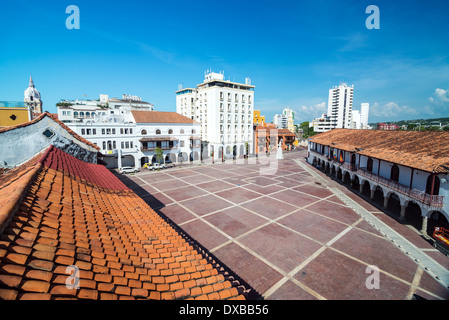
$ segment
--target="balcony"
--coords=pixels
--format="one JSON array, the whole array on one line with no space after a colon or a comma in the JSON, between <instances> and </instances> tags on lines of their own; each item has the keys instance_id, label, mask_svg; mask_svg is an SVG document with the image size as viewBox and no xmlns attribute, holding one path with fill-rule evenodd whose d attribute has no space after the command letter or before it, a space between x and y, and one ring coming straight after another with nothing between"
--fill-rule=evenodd
<instances>
[{"instance_id":1,"label":"balcony","mask_svg":"<svg viewBox=\"0 0 449 320\"><path fill-rule=\"evenodd\" d=\"M430 207L437 208L442 208L444 204L444 196L436 195L429 195L423 191L408 187L397 182L393 180L378 176L368 171L364 168L357 168L357 174L388 188L389 188L397 192L420 202Z\"/></svg>"},{"instance_id":2,"label":"balcony","mask_svg":"<svg viewBox=\"0 0 449 320\"><path fill-rule=\"evenodd\" d=\"M387 178L376 175L366 170L366 168L360 167L358 165L345 162L342 163L337 160L327 156L328 155L314 150L309 150L315 155L322 160L332 162L338 165L347 170L354 172L363 177L381 185L397 192L410 198L420 202L429 207L436 208L442 208L444 204L444 196L438 195L430 195L423 191L412 188L409 187Z\"/></svg>"}]
</instances>

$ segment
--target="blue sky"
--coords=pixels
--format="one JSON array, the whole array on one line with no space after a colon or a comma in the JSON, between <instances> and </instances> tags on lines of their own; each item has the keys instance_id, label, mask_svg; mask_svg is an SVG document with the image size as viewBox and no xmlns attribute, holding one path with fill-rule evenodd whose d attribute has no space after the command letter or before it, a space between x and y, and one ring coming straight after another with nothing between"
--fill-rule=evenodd
<instances>
[{"instance_id":1,"label":"blue sky","mask_svg":"<svg viewBox=\"0 0 449 320\"><path fill-rule=\"evenodd\" d=\"M226 79L242 82L249 76L255 86L255 107L271 121L274 114L289 106L296 111L296 123L310 120L327 110L328 89L341 82L355 85L354 109L360 109L360 103L370 102L370 122L449 116L449 0L405 1L346 0L266 1L133 1L71 1L1 0L0 8L0 100L22 100L31 73L44 102L44 110L56 113L56 103L61 99L98 99L100 92L119 98L123 93L141 96L144 100L154 104L157 111L175 111L175 92L181 82L184 87L193 86L203 81L205 70L224 71ZM368 30L364 24L369 15L365 12L367 5L377 5L380 10L380 30ZM80 12L80 30L67 30L65 23L68 16L65 12L68 5L78 5Z\"/></svg>"}]
</instances>

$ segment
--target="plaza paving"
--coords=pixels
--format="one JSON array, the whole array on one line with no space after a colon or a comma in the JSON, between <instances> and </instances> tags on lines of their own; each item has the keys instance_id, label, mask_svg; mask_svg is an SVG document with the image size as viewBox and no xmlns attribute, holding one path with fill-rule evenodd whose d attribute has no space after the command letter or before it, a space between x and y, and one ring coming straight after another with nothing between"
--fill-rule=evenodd
<instances>
[{"instance_id":1,"label":"plaza paving","mask_svg":"<svg viewBox=\"0 0 449 320\"><path fill-rule=\"evenodd\" d=\"M165 216L233 271L265 299L338 299L342 300L371 299L393 300L411 299L414 294L426 299L449 299L449 291L429 270L406 254L362 217L348 201L342 201L342 195L370 215L375 217L398 234L418 252L443 269L449 269L449 258L435 249L409 226L401 224L355 194L307 164L305 158L306 150L284 153L284 159L267 164L253 163L232 164L229 159L225 164L191 165L154 172L144 170L134 175L118 176L160 214ZM374 265L380 270L379 289L368 289L366 285L367 278L373 275L368 267Z\"/></svg>"}]
</instances>

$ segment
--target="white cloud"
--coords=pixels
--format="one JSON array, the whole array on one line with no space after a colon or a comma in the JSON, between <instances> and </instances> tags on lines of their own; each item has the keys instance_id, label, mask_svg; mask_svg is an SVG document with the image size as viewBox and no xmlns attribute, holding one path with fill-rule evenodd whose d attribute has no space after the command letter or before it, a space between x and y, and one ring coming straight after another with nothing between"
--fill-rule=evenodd
<instances>
[{"instance_id":1,"label":"white cloud","mask_svg":"<svg viewBox=\"0 0 449 320\"><path fill-rule=\"evenodd\" d=\"M410 107L405 105L401 106L394 102L389 102L384 104L380 104L376 101L370 108L370 116L373 116L378 119L382 119L382 121L393 121L397 120L406 119L410 116L418 115L419 113L418 111Z\"/></svg>"},{"instance_id":2,"label":"white cloud","mask_svg":"<svg viewBox=\"0 0 449 320\"><path fill-rule=\"evenodd\" d=\"M449 89L447 90L442 89L438 88L435 91L435 95L437 100L441 102L449 102Z\"/></svg>"},{"instance_id":3,"label":"white cloud","mask_svg":"<svg viewBox=\"0 0 449 320\"><path fill-rule=\"evenodd\" d=\"M299 107L298 116L305 121L309 118L310 121L322 115L322 114L327 112L327 103L325 102L320 102L320 103L309 105L303 105Z\"/></svg>"}]
</instances>

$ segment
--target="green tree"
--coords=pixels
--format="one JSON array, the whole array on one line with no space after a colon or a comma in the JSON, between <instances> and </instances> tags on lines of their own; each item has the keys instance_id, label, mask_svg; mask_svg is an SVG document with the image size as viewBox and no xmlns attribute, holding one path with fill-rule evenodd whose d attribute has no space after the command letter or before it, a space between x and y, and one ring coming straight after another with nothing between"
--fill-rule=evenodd
<instances>
[{"instance_id":1,"label":"green tree","mask_svg":"<svg viewBox=\"0 0 449 320\"><path fill-rule=\"evenodd\" d=\"M157 147L155 149L156 159L158 163L162 163L161 162L163 159L163 150L161 148Z\"/></svg>"}]
</instances>

